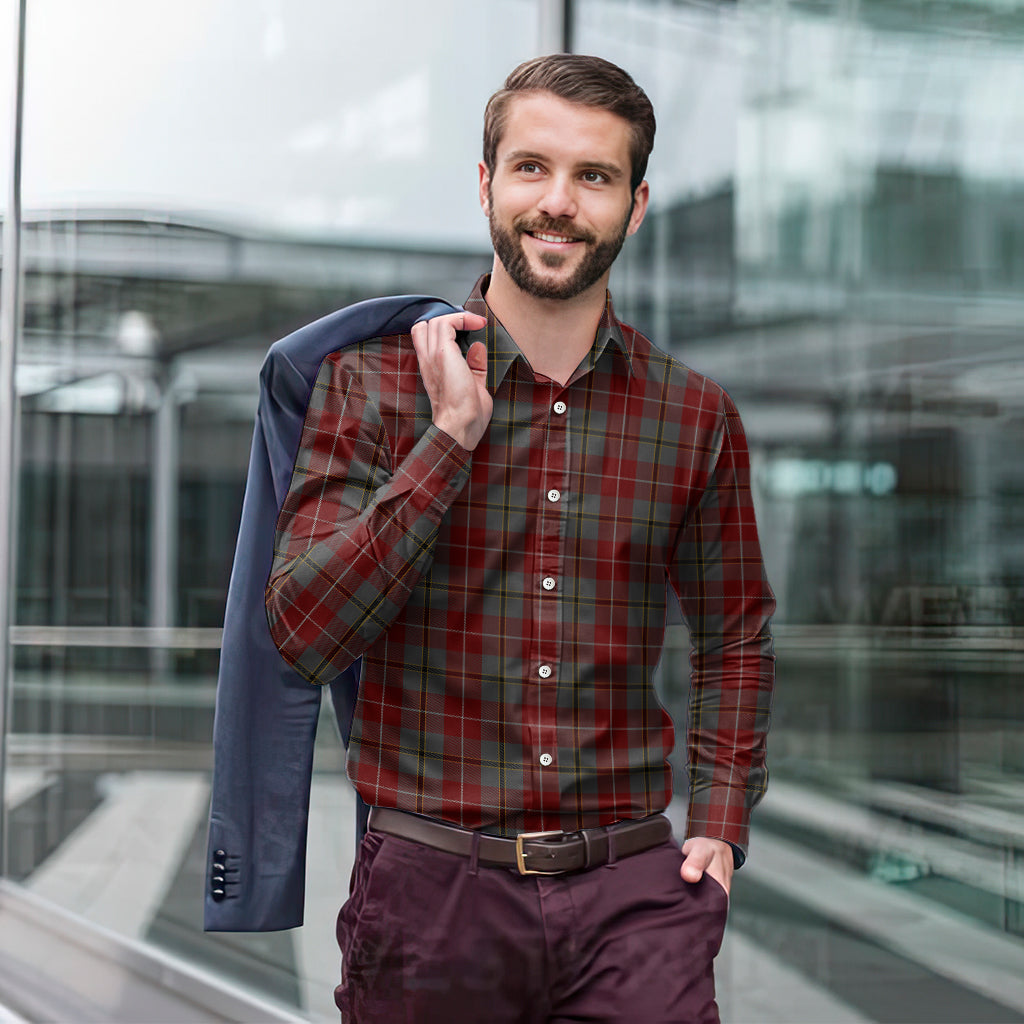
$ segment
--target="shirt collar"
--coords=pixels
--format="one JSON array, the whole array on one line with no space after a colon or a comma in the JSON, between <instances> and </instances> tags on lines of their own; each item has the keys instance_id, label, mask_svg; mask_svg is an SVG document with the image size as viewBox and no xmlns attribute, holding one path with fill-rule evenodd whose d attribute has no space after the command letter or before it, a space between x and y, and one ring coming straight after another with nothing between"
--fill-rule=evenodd
<instances>
[{"instance_id":1,"label":"shirt collar","mask_svg":"<svg viewBox=\"0 0 1024 1024\"><path fill-rule=\"evenodd\" d=\"M488 390L494 393L517 358L527 362L521 351L485 301L485 294L490 281L490 274L484 274L479 278L463 306L467 311L486 316L488 324L480 330L462 333L462 348L464 352L476 341L484 342L488 353ZM593 345L583 363L583 369L587 372L594 369L606 350L618 351L625 361L628 372L633 373L632 348L626 341L620 323L615 315L610 294L606 292L606 300Z\"/></svg>"}]
</instances>

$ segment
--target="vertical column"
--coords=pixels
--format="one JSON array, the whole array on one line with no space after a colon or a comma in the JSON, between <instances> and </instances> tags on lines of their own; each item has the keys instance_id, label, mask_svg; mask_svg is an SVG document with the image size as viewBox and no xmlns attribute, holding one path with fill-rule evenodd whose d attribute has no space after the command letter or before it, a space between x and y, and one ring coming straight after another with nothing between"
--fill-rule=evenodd
<instances>
[{"instance_id":1,"label":"vertical column","mask_svg":"<svg viewBox=\"0 0 1024 1024\"><path fill-rule=\"evenodd\" d=\"M563 52L571 52L572 6L570 0L537 0L538 8L538 23L537 52L541 54Z\"/></svg>"},{"instance_id":2,"label":"vertical column","mask_svg":"<svg viewBox=\"0 0 1024 1024\"><path fill-rule=\"evenodd\" d=\"M3 269L0 296L0 875L7 875L7 818L4 798L10 698L10 669L11 663L10 628L12 621L11 601L14 582L13 568L16 464L17 395L15 385L16 346L20 322L21 158L26 0L20 0L16 7L16 49L13 97L10 184L8 207L3 230Z\"/></svg>"},{"instance_id":3,"label":"vertical column","mask_svg":"<svg viewBox=\"0 0 1024 1024\"><path fill-rule=\"evenodd\" d=\"M172 363L156 375L161 398L153 416L152 452L149 618L150 627L166 629L175 625L175 615L178 521L179 408ZM167 667L166 649L154 649L153 668L158 671Z\"/></svg>"},{"instance_id":4,"label":"vertical column","mask_svg":"<svg viewBox=\"0 0 1024 1024\"><path fill-rule=\"evenodd\" d=\"M671 317L671 304L678 291L670 274L671 248L671 230L668 208L652 211L654 239L652 278L653 282L652 293L654 306L652 323L653 339L655 344L667 347L672 344Z\"/></svg>"}]
</instances>

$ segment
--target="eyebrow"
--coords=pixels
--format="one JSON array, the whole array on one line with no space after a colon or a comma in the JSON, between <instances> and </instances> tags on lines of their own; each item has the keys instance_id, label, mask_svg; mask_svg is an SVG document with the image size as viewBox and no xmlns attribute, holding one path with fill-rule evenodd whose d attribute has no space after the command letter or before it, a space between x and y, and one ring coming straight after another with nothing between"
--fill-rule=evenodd
<instances>
[{"instance_id":1,"label":"eyebrow","mask_svg":"<svg viewBox=\"0 0 1024 1024\"><path fill-rule=\"evenodd\" d=\"M581 161L576 164L578 169L593 170L603 173L611 179L617 179L625 177L625 171L619 165L600 161ZM528 160L532 160L544 163L548 161L544 155L533 151L519 150L511 152L505 156L504 160L506 164Z\"/></svg>"}]
</instances>

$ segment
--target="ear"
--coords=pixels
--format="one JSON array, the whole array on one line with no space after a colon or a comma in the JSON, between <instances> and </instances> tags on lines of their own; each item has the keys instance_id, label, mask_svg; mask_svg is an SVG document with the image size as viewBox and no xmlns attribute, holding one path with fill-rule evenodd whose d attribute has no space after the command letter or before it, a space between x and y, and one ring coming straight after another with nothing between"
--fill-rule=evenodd
<instances>
[{"instance_id":1,"label":"ear","mask_svg":"<svg viewBox=\"0 0 1024 1024\"><path fill-rule=\"evenodd\" d=\"M490 182L490 176L485 164L481 161L478 165L479 181L479 200L481 208L486 216L490 216L490 204L488 198L488 194Z\"/></svg>"},{"instance_id":2,"label":"ear","mask_svg":"<svg viewBox=\"0 0 1024 1024\"><path fill-rule=\"evenodd\" d=\"M626 234L631 235L637 231L645 216L649 201L649 183L645 180L640 183L635 192L633 207L627 227Z\"/></svg>"}]
</instances>

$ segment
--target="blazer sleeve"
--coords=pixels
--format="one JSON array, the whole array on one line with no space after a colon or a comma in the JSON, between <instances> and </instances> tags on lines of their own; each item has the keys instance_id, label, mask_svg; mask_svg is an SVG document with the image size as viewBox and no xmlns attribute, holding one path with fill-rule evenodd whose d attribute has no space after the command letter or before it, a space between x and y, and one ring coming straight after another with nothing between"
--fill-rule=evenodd
<instances>
[{"instance_id":1,"label":"blazer sleeve","mask_svg":"<svg viewBox=\"0 0 1024 1024\"><path fill-rule=\"evenodd\" d=\"M310 324L272 346L260 373L260 393L239 532L226 605L214 721L214 757L204 907L205 931L266 931L298 927L303 921L306 840L314 742L323 689L309 684L282 659L271 638L266 618L264 593L272 564L277 516L287 491L313 382L326 355L356 341L408 331L416 321L455 311L456 307L428 296L401 296L358 303ZM356 696L358 665L354 665L332 683L332 698L343 739L347 743Z\"/></svg>"}]
</instances>

